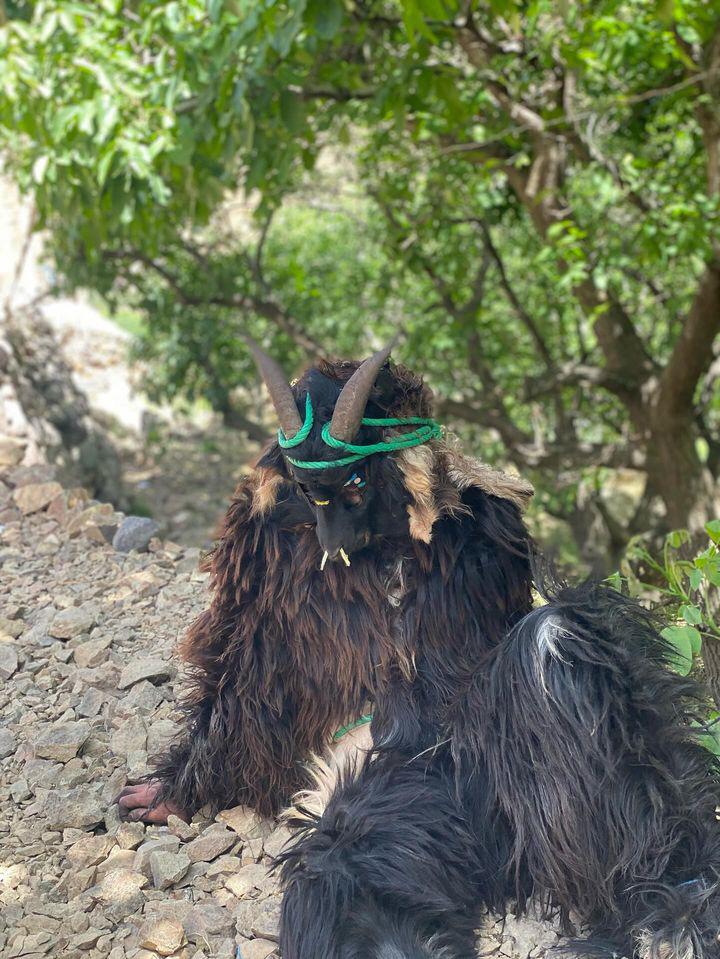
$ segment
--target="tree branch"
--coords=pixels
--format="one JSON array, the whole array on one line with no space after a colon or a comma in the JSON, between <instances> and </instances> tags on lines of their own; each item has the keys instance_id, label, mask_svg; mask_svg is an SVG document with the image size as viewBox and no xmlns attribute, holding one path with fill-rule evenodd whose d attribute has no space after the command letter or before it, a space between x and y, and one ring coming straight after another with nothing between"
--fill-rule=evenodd
<instances>
[{"instance_id":1,"label":"tree branch","mask_svg":"<svg viewBox=\"0 0 720 959\"><path fill-rule=\"evenodd\" d=\"M287 335L299 346L311 355L328 359L329 353L308 335L279 305L270 300L250 295L221 296L223 295L197 296L189 294L168 268L137 249L129 251L105 251L104 256L108 259L123 260L129 263L140 262L163 278L181 303L188 306L217 306L240 311L249 311L261 316Z\"/></svg>"},{"instance_id":2,"label":"tree branch","mask_svg":"<svg viewBox=\"0 0 720 959\"><path fill-rule=\"evenodd\" d=\"M720 332L720 262L714 262L707 265L692 305L660 379L656 409L656 415L661 419L681 415L689 416L692 411L694 393L700 377L709 369L712 359L712 345L715 338Z\"/></svg>"},{"instance_id":3,"label":"tree branch","mask_svg":"<svg viewBox=\"0 0 720 959\"><path fill-rule=\"evenodd\" d=\"M494 244L490 230L486 223L479 218L476 222L483 234L483 241L497 268L501 285L506 296L517 316L528 331L545 363L546 367L550 370L554 369L555 365L552 355L534 320L528 313L521 303L508 279L504 264L498 250Z\"/></svg>"},{"instance_id":4,"label":"tree branch","mask_svg":"<svg viewBox=\"0 0 720 959\"><path fill-rule=\"evenodd\" d=\"M588 386L604 388L615 395L618 390L622 389L623 381L604 368L582 363L569 363L555 368L552 373L526 379L525 389L523 400L527 402L535 400L568 386Z\"/></svg>"},{"instance_id":5,"label":"tree branch","mask_svg":"<svg viewBox=\"0 0 720 959\"><path fill-rule=\"evenodd\" d=\"M291 87L290 89L306 100L315 99L332 101L342 103L357 101L369 100L377 95L377 91L371 90L364 90L354 91L343 89L319 88L309 88Z\"/></svg>"}]
</instances>

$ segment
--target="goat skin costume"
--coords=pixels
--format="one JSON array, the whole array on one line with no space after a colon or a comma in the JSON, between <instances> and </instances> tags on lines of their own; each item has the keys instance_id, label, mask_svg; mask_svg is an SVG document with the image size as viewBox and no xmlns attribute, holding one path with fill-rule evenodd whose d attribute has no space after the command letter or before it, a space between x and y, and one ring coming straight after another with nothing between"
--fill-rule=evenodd
<instances>
[{"instance_id":1,"label":"goat skin costume","mask_svg":"<svg viewBox=\"0 0 720 959\"><path fill-rule=\"evenodd\" d=\"M438 729L457 719L450 715L449 686L438 693L432 689L439 667L449 683L464 684L489 648L531 606L529 562L530 541L520 515L534 492L530 484L463 455L454 439L449 438L383 455L384 483L405 528L399 535L375 537L371 548L353 554L351 566L331 564L321 571L322 552L315 533L312 513L302 514L303 503L276 442L237 489L220 530L219 540L207 563L214 595L210 608L195 621L182 645L182 656L191 669L192 685L186 704L188 733L157 765L163 800L191 810L209 802L215 809L242 803L266 815L276 814L304 782L303 764L311 753L321 753L338 727L358 716L368 699L376 703L376 725L391 726L397 709L408 710L427 728L427 745L436 742ZM390 400L381 412L393 417L430 415L432 396L419 377L395 365ZM320 365L321 374L343 384L358 364ZM294 389L303 392L302 378Z\"/></svg>"},{"instance_id":2,"label":"goat skin costume","mask_svg":"<svg viewBox=\"0 0 720 959\"><path fill-rule=\"evenodd\" d=\"M453 782L460 813L477 840L468 854L499 880L477 895L496 907L513 895L522 909L531 893L588 923L599 942L644 959L720 959L720 834L714 811L720 796L719 762L696 738L704 691L693 681L669 670L670 652L647 612L607 587L547 588L521 515L532 487L464 456L431 419L431 395L418 376L387 362L389 347L360 363L318 363L290 388L274 361L251 344L281 422L281 432L236 492L209 562L214 593L211 606L192 626L182 648L191 673L185 736L157 761L158 787L128 787L118 801L136 819L173 805L185 810L246 804L263 814L275 814L307 780L305 762L326 747L334 732L373 704L372 738L381 755L404 766L424 756L442 792ZM368 765L368 791L352 788L371 819L384 808L383 770ZM407 867L397 862L395 896L409 904L411 848ZM368 957L386 956L397 930L395 913L386 916L388 934ZM295 916L313 912L303 883L290 893ZM413 784L402 776L386 785L413 802ZM404 817L419 847L423 841L423 823ZM365 920L376 927L381 914L370 901ZM467 951L419 953L457 959ZM547 602L532 609L533 585ZM326 953L336 959L359 954L345 951ZM310 842L324 842L321 823ZM285 925L285 945L295 933Z\"/></svg>"}]
</instances>

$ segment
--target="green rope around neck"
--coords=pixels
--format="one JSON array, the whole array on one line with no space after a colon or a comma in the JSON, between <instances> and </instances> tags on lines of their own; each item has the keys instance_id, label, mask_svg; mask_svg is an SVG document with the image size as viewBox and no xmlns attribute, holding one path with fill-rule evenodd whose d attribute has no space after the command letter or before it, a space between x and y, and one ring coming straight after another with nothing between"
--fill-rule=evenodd
<instances>
[{"instance_id":1,"label":"green rope around neck","mask_svg":"<svg viewBox=\"0 0 720 959\"><path fill-rule=\"evenodd\" d=\"M335 732L333 736L333 741L338 741L348 733L361 726L371 722L373 718L373 714L366 714L368 715L363 715L353 722L347 725L342 727Z\"/></svg>"},{"instance_id":2,"label":"green rope around neck","mask_svg":"<svg viewBox=\"0 0 720 959\"><path fill-rule=\"evenodd\" d=\"M442 427L431 418L411 417L404 418L362 418L362 425L380 427L415 425L415 430L375 444L351 444L337 439L330 434L330 422L323 425L321 432L321 438L326 445L332 448L346 451L349 455L329 461L305 461L287 457L288 461L297 468L320 470L350 465L372 454L389 452L421 445L442 435ZM313 427L314 419L310 395L306 393L306 409L304 425L292 438L287 439L281 429L278 433L278 442L281 448L286 449L298 446L307 438Z\"/></svg>"}]
</instances>

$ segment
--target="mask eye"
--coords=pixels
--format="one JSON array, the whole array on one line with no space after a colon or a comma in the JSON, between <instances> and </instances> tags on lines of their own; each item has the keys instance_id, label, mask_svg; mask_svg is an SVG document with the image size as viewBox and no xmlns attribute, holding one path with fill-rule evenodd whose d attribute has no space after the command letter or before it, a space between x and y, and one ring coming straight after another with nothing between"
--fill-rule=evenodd
<instances>
[{"instance_id":1,"label":"mask eye","mask_svg":"<svg viewBox=\"0 0 720 959\"><path fill-rule=\"evenodd\" d=\"M362 488L367 484L357 473L353 473L351 477L345 482L344 487L350 487Z\"/></svg>"}]
</instances>

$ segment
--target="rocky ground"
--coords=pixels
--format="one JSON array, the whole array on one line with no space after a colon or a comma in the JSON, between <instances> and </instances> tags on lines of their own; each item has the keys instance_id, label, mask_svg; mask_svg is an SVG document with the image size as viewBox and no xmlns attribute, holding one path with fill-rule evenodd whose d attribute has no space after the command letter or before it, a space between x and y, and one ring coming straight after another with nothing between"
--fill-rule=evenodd
<instances>
[{"instance_id":1,"label":"rocky ground","mask_svg":"<svg viewBox=\"0 0 720 959\"><path fill-rule=\"evenodd\" d=\"M12 959L39 957L137 959L171 956L180 959L261 959L276 954L280 892L268 865L288 837L285 827L261 820L242 806L224 811L212 820L200 812L189 826L173 818L167 827L121 824L112 800L122 785L146 772L148 756L160 749L176 730L175 700L181 684L173 657L173 645L207 601L206 577L197 570L199 550L152 538L155 528L149 520L124 518L109 506L91 503L82 490L66 491L56 484L48 467L14 467L0 477L0 909L0 956ZM518 958L542 956L559 938L547 923L509 918L504 925L488 919L479 954Z\"/></svg>"}]
</instances>

